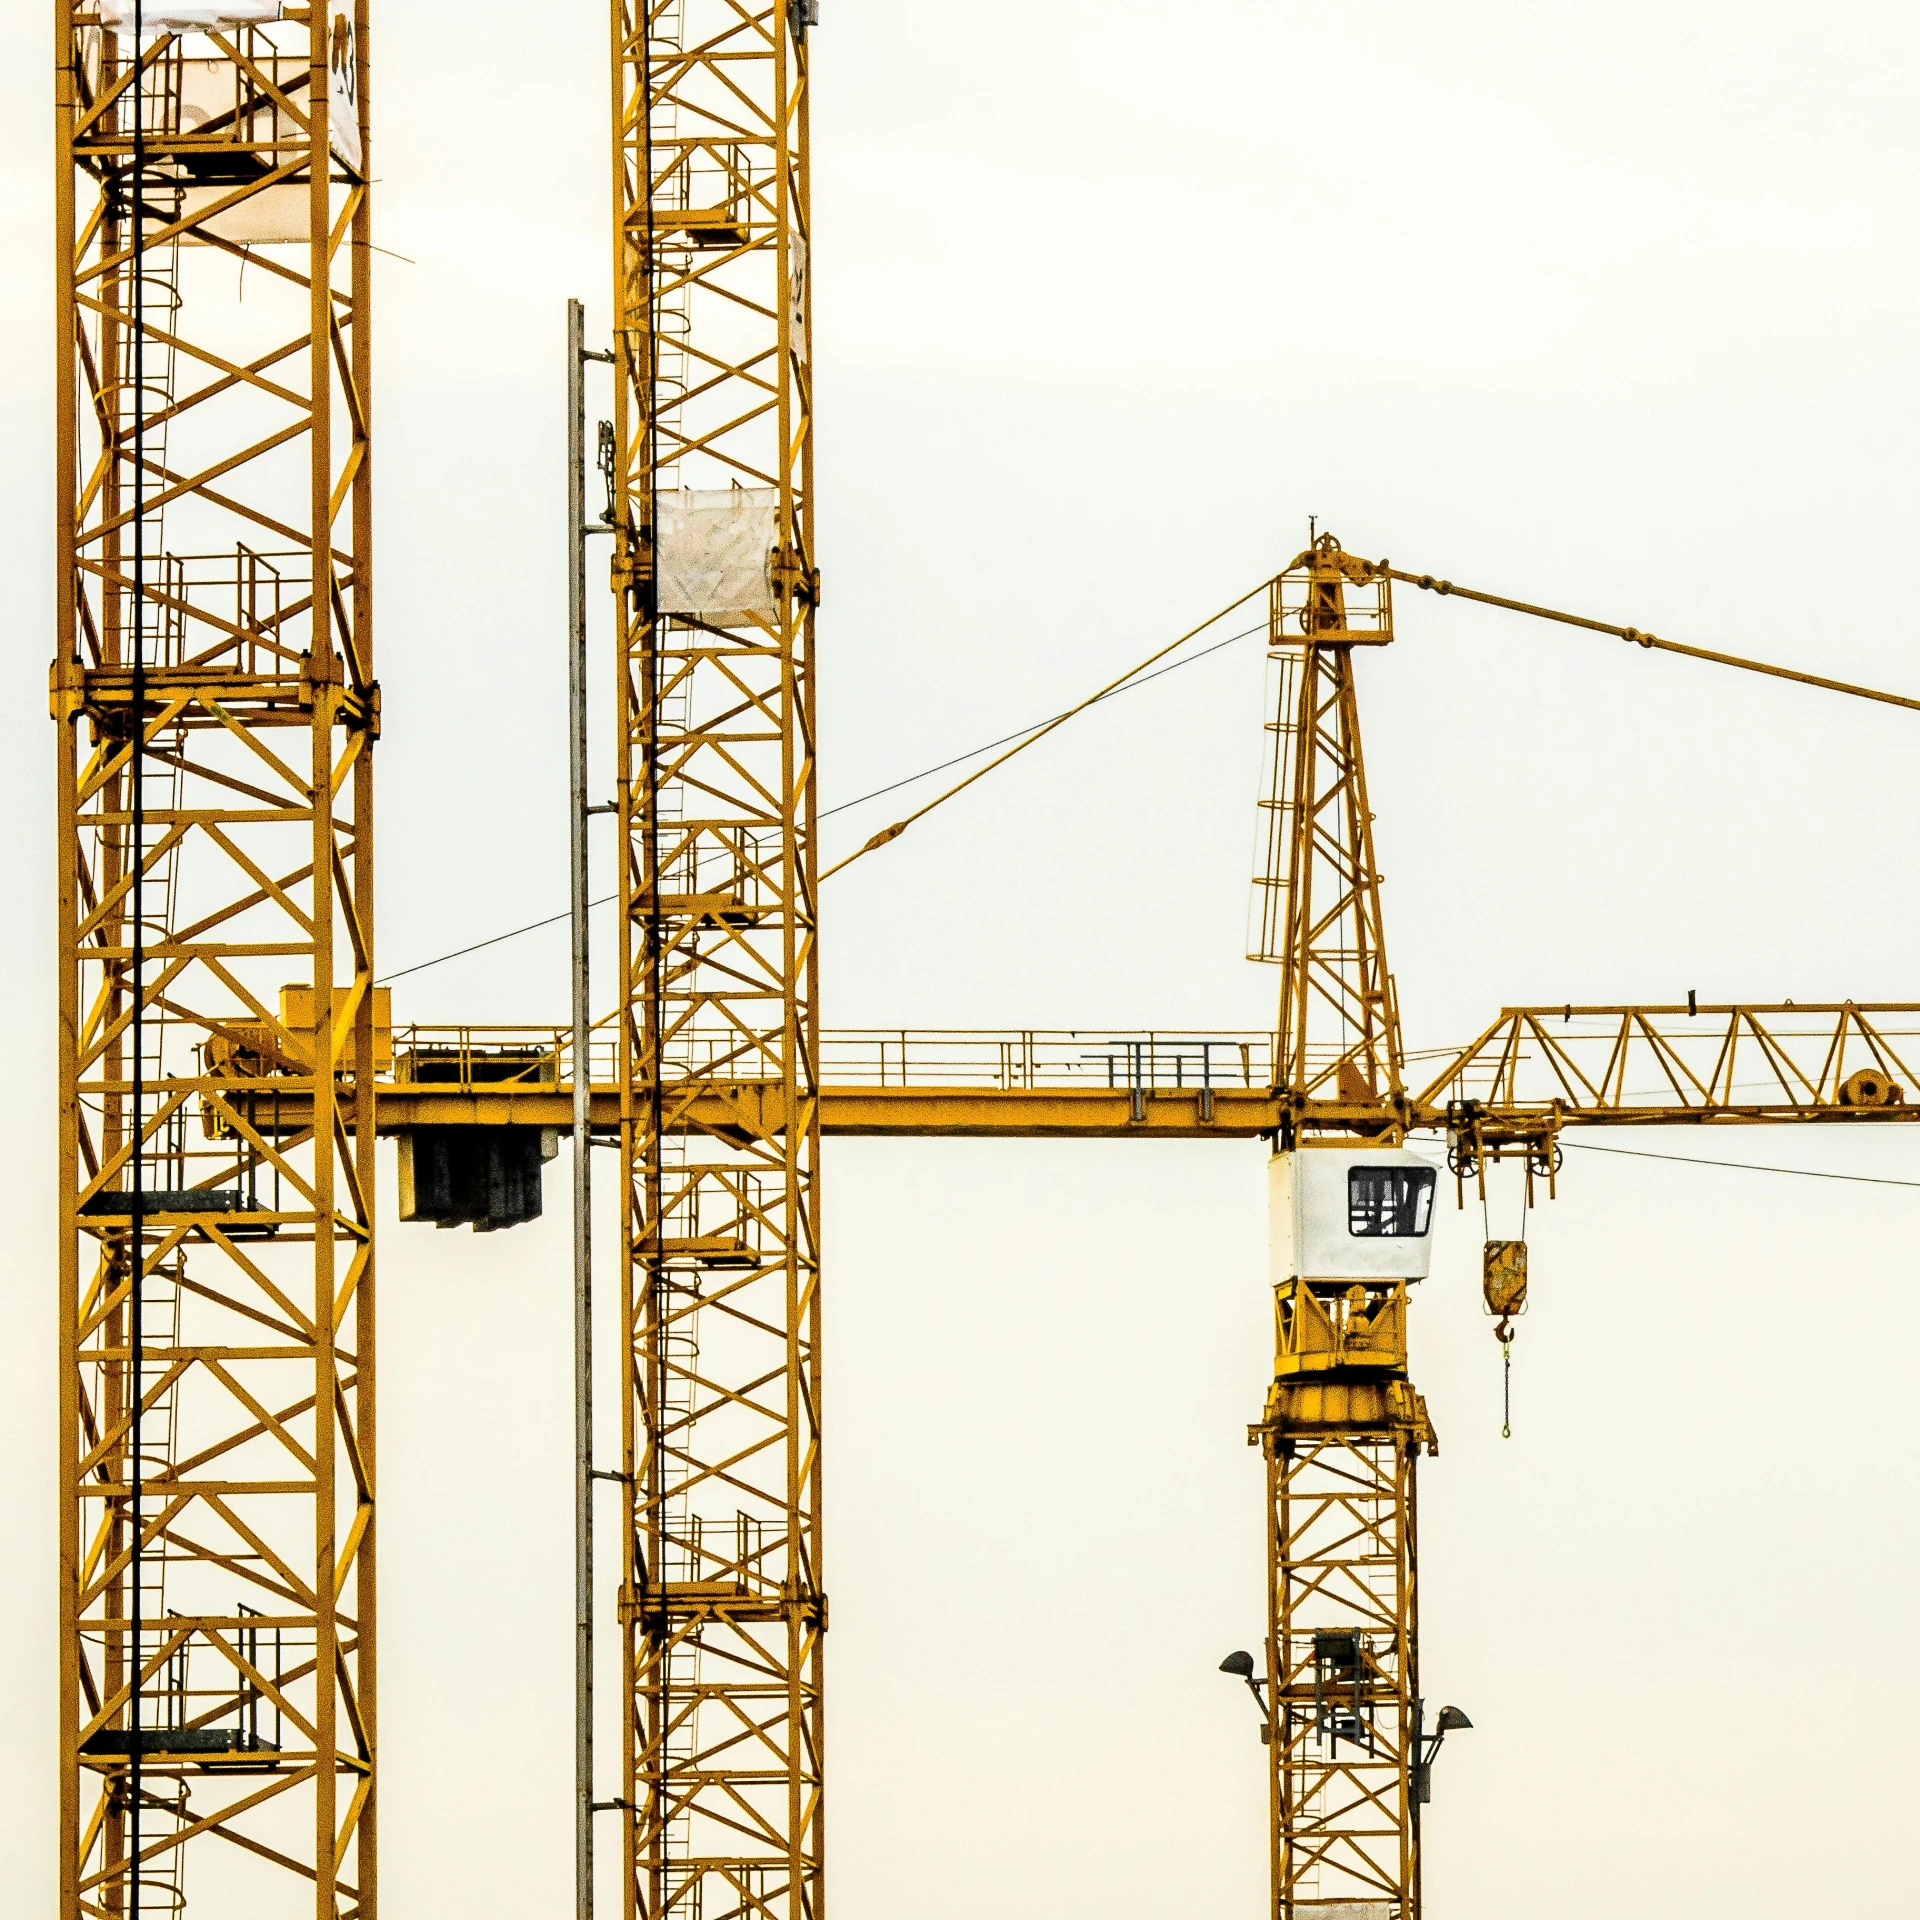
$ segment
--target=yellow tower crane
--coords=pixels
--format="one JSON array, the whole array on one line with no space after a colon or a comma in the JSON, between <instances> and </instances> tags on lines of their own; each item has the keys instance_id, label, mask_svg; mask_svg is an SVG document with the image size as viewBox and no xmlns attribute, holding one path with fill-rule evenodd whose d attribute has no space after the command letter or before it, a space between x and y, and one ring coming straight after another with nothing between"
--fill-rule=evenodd
<instances>
[{"instance_id":1,"label":"yellow tower crane","mask_svg":"<svg viewBox=\"0 0 1920 1920\"><path fill-rule=\"evenodd\" d=\"M606 1800L586 1775L580 1813L620 1819L623 1912L637 1920L808 1920L823 1908L819 1142L826 1133L1267 1140L1273 1151L1274 1378L1250 1434L1267 1460L1268 1636L1259 1680L1271 1783L1275 1920L1418 1920L1426 1762L1457 1713L1427 1714L1418 1671L1414 1463L1434 1431L1406 1369L1408 1291L1425 1271L1437 1181L1407 1140L1443 1136L1458 1188L1511 1157L1551 1191L1567 1126L1907 1119L1909 1005L1513 1007L1415 1088L1387 961L1358 717L1354 653L1394 642L1392 587L1409 584L1855 695L1893 697L1454 587L1316 542L1263 590L1277 681L1253 955L1280 966L1280 1012L1269 1033L820 1033L817 1014L808 68L812 5L612 0L615 412L601 444L616 599L620 967L611 1049L576 1028L393 1028L373 973L369 209L365 7L62 0L59 18L60 626L51 689L60 742L62 1919L180 1912L350 1920L375 1914L373 1243L377 1131L400 1137L402 1217L507 1226L537 1213L543 1137L565 1127L619 1144L622 1458L598 1473L621 1488L622 1754ZM1486 1256L1490 1307L1522 1303L1523 1255L1498 1244Z\"/></svg>"},{"instance_id":2,"label":"yellow tower crane","mask_svg":"<svg viewBox=\"0 0 1920 1920\"><path fill-rule=\"evenodd\" d=\"M1426 1274L1437 1171L1404 1145L1411 1135L1443 1134L1456 1182L1483 1181L1489 1162L1518 1156L1529 1185L1554 1186L1563 1129L1578 1125L1915 1118L1903 1090L1915 1081L1886 1028L1917 1007L1579 1007L1510 1009L1418 1090L1409 1087L1384 932L1354 681L1355 652L1391 644L1396 580L1753 671L1912 708L1920 703L1478 593L1347 554L1323 535L1270 586L1268 640L1278 682L1263 805L1265 861L1256 879L1253 958L1278 962L1281 982L1272 1079L1271 1231L1276 1335L1273 1385L1251 1434L1267 1466L1269 1607L1263 1709L1270 1777L1272 1913L1283 1920L1416 1920L1422 1909L1420 1821L1438 1741L1467 1718L1452 1706L1428 1718L1418 1668L1416 1458L1438 1442L1407 1365L1408 1288ZM1526 1294L1525 1242L1489 1242L1482 1254L1486 1301L1504 1343Z\"/></svg>"}]
</instances>

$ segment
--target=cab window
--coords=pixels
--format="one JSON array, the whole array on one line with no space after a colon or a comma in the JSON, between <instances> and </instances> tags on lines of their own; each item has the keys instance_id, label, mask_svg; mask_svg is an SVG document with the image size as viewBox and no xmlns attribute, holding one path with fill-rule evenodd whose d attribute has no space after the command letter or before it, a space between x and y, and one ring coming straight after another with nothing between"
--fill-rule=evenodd
<instances>
[{"instance_id":1,"label":"cab window","mask_svg":"<svg viewBox=\"0 0 1920 1920\"><path fill-rule=\"evenodd\" d=\"M1421 1237L1427 1235L1437 1174L1432 1168L1359 1165L1349 1169L1349 1234L1360 1237Z\"/></svg>"}]
</instances>

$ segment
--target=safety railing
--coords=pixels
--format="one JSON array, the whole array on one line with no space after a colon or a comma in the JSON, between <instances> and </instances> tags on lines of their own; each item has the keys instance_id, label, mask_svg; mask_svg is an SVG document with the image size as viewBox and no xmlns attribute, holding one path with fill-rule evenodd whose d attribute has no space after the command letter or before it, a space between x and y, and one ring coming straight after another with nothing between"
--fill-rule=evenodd
<instances>
[{"instance_id":1,"label":"safety railing","mask_svg":"<svg viewBox=\"0 0 1920 1920\"><path fill-rule=\"evenodd\" d=\"M891 1087L940 1086L1019 1091L1081 1087L1113 1089L1264 1089L1271 1083L1272 1037L1264 1033L1110 1029L981 1031L977 1030L835 1029L821 1035L821 1078L827 1084Z\"/></svg>"},{"instance_id":2,"label":"safety railing","mask_svg":"<svg viewBox=\"0 0 1920 1920\"><path fill-rule=\"evenodd\" d=\"M1271 1034L1233 1031L862 1028L826 1030L820 1037L819 1068L822 1084L884 1088L963 1087L1009 1091L1075 1088L1166 1090L1264 1090L1271 1082L1273 1043ZM564 1027L413 1024L394 1028L394 1083L458 1089L571 1086L573 1077L571 1035ZM743 1082L771 1078L765 1067L777 1035L762 1041L734 1030L694 1031L676 1037L672 1059L677 1070L724 1074L730 1067ZM604 1025L592 1036L588 1064L592 1083L605 1086L617 1077L617 1040Z\"/></svg>"}]
</instances>

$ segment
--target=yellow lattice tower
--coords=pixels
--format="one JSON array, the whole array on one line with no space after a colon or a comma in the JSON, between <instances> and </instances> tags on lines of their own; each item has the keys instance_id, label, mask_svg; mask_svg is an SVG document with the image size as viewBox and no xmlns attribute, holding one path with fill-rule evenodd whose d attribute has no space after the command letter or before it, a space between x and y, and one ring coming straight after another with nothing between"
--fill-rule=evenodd
<instances>
[{"instance_id":1,"label":"yellow lattice tower","mask_svg":"<svg viewBox=\"0 0 1920 1920\"><path fill-rule=\"evenodd\" d=\"M1279 1920L1339 1915L1345 1920L1416 1920L1420 1904L1415 1788L1420 1759L1415 1568L1415 1459L1432 1432L1406 1372L1407 1280L1424 1274L1435 1174L1402 1148L1407 1117L1398 1018L1386 955L1353 673L1353 650L1392 641L1390 584L1323 536L1272 584L1269 644L1276 693L1264 809L1266 862L1256 884L1254 957L1278 961L1282 984L1274 1053L1278 1151L1272 1166L1276 1374L1261 1421L1249 1432L1267 1460L1269 1630L1267 1649L1272 1911Z\"/></svg>"},{"instance_id":2,"label":"yellow lattice tower","mask_svg":"<svg viewBox=\"0 0 1920 1920\"><path fill-rule=\"evenodd\" d=\"M372 748L379 713L371 659L365 4L280 22L242 0L211 27L111 0L58 17L59 619L51 698L58 727L62 1914L307 1916L373 1913L373 1068L381 1040L372 981Z\"/></svg>"},{"instance_id":3,"label":"yellow lattice tower","mask_svg":"<svg viewBox=\"0 0 1920 1920\"><path fill-rule=\"evenodd\" d=\"M821 1593L818 1422L817 1112L814 872L812 456L807 274L806 6L615 0L615 414L607 457L614 503L620 711L622 1228L629 1277L624 1459L631 1504L625 1583L627 1912L649 1916L806 1916L818 1910L821 1867Z\"/></svg>"},{"instance_id":4,"label":"yellow lattice tower","mask_svg":"<svg viewBox=\"0 0 1920 1920\"><path fill-rule=\"evenodd\" d=\"M1326 1108L1333 1103L1370 1130L1378 1124L1378 1103L1398 1104L1401 1093L1399 1021L1387 964L1353 674L1353 649L1392 642L1391 584L1324 535L1269 588L1269 657L1274 696L1270 703L1268 773L1262 797L1262 873L1257 877L1250 958L1277 962L1283 970L1274 1075L1297 1114L1296 1127L1341 1124Z\"/></svg>"}]
</instances>

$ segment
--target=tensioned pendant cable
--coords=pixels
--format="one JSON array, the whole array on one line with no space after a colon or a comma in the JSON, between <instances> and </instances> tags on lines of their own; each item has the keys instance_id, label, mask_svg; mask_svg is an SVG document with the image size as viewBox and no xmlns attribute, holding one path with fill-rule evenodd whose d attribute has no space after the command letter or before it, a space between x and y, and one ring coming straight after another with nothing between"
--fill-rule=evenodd
<instances>
[{"instance_id":1,"label":"tensioned pendant cable","mask_svg":"<svg viewBox=\"0 0 1920 1920\"><path fill-rule=\"evenodd\" d=\"M823 880L899 836L906 828L1082 712L1203 659L1236 642L1267 630L1264 622L1163 667L1155 664L1262 591L1257 587L1073 707L821 812L822 820L1004 747L1011 749L877 835L820 875ZM1911 708L1920 707L1914 699L1721 652L1664 640L1635 628L1614 625L1459 586L1450 581L1397 568L1384 560L1370 564L1379 575L1429 591L1624 639L1640 646L1808 685L1872 701ZM569 912L552 914L380 977L383 984L568 920ZM609 904L616 896L608 894L588 902L592 910Z\"/></svg>"},{"instance_id":2,"label":"tensioned pendant cable","mask_svg":"<svg viewBox=\"0 0 1920 1920\"><path fill-rule=\"evenodd\" d=\"M817 817L823 820L919 782L1016 741L1028 745L1063 722L1101 702L1118 698L1173 672L1192 666L1232 645L1269 630L1264 621L1204 647L1187 657L1149 671L1137 670L1073 707L1035 722L820 812ZM570 910L546 916L379 977L381 985L568 920ZM1204 625L1150 657L1147 665L1206 629ZM588 901L590 911L612 903L617 896L610 893ZM942 800L961 789L955 786ZM1215 624L1222 614L1205 624ZM1244 604L1247 595L1233 605Z\"/></svg>"},{"instance_id":3,"label":"tensioned pendant cable","mask_svg":"<svg viewBox=\"0 0 1920 1920\"><path fill-rule=\"evenodd\" d=\"M826 810L819 817L824 819L1002 747L1010 749L879 834L820 875L822 880L898 837L909 826L1083 711L1206 657L1265 628L1254 626L1183 659L1155 668L1160 661L1252 597L1250 592L1072 708ZM1446 597L1455 597L1561 624L1618 637L1641 646L1902 707L1920 707L1918 700L1725 653L1667 641L1632 627L1614 625L1457 585L1428 574L1416 574L1383 561L1360 563L1378 575ZM385 982L405 977L569 919L564 911L535 920L383 976ZM611 894L588 901L589 911L611 904Z\"/></svg>"},{"instance_id":4,"label":"tensioned pendant cable","mask_svg":"<svg viewBox=\"0 0 1920 1920\"><path fill-rule=\"evenodd\" d=\"M819 875L822 881L898 838L913 824L1083 712L1151 676L1146 671L1238 609L1257 594L1266 591L1270 583L1262 582L1066 711L1045 722L988 763L880 832Z\"/></svg>"},{"instance_id":5,"label":"tensioned pendant cable","mask_svg":"<svg viewBox=\"0 0 1920 1920\"><path fill-rule=\"evenodd\" d=\"M913 784L1007 744L1035 736L1069 718L1082 709L1130 693L1162 676L1184 669L1240 641L1269 631L1265 622L1243 629L1190 655L1149 672L1139 672L1075 707L1032 723L903 778L821 811L817 818L826 819Z\"/></svg>"},{"instance_id":6,"label":"tensioned pendant cable","mask_svg":"<svg viewBox=\"0 0 1920 1920\"><path fill-rule=\"evenodd\" d=\"M1882 704L1920 711L1920 699L1729 653L1669 640L1632 626L1606 622L1477 589L1463 587L1450 580L1395 567L1384 559L1370 564L1377 575L1444 597L1456 598L1556 624L1617 638L1645 649L1698 660Z\"/></svg>"}]
</instances>

